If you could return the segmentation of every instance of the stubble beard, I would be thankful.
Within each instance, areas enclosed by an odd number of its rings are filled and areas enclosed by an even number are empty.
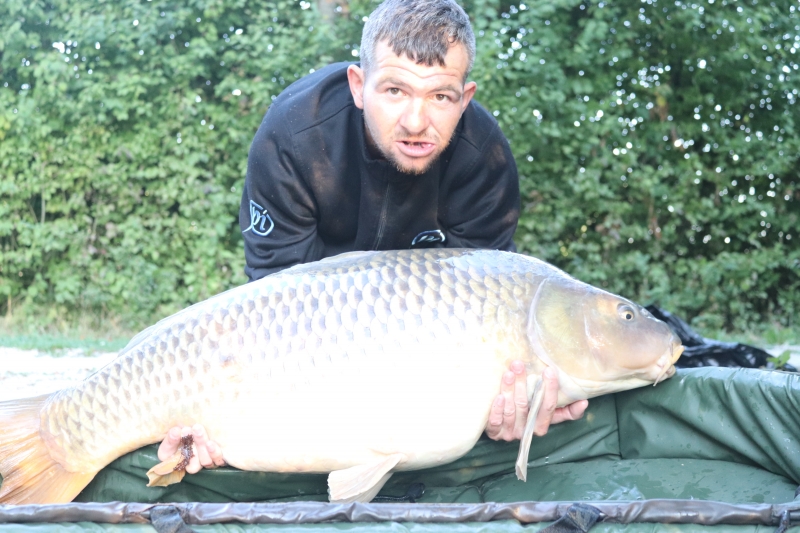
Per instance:
[[[398,139],[404,137],[393,134],[389,141],[389,146],[383,146],[377,139],[381,138],[377,135],[366,115],[362,113],[368,136],[367,142],[372,144],[380,153],[382,157],[395,167],[395,169],[402,173],[419,176],[427,172],[439,158],[451,141],[452,136],[442,145],[438,136],[433,136],[425,135],[416,137],[422,140],[428,139],[440,148],[430,156],[424,166],[419,168],[404,166],[397,156],[392,152],[391,147]]]

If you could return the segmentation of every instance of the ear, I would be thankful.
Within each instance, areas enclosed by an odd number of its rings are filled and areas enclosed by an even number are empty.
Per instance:
[[[349,87],[355,103],[356,107],[363,110],[364,108],[363,95],[365,80],[365,73],[363,69],[358,66],[353,64],[348,67],[347,72]]]
[[[475,81],[471,81],[466,83],[462,95],[462,109],[462,114],[472,99],[477,89],[477,85]]]

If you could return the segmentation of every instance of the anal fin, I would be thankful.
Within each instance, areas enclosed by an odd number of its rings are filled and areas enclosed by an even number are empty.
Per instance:
[[[405,455],[399,453],[390,455],[375,461],[345,469],[331,472],[328,479],[330,501],[335,503],[368,502],[373,499],[392,475],[391,470],[401,461],[405,459]]]
[[[530,403],[529,410],[523,435],[520,441],[520,447],[517,460],[515,465],[518,479],[526,482],[527,474],[527,466],[530,448],[534,431],[536,420],[542,404],[544,395],[544,390],[543,381],[540,377],[536,383]]]

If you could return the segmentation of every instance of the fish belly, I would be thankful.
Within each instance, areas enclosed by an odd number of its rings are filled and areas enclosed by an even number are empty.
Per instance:
[[[490,407],[497,390],[504,368],[486,347],[457,350],[447,353],[438,352],[432,345],[415,353],[383,353],[366,361],[345,361],[286,386],[286,381],[271,388],[269,379],[262,381],[260,386],[246,386],[247,393],[232,405],[220,410],[218,421],[206,422],[209,432],[221,445],[228,463],[245,470],[291,472],[326,472],[366,463],[389,454],[402,453],[407,457],[397,469],[423,468],[448,462],[465,454],[475,443],[486,426]]]

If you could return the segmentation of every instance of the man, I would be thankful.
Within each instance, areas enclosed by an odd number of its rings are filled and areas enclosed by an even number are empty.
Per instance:
[[[507,142],[492,115],[471,100],[478,86],[466,80],[475,58],[475,41],[467,15],[453,0],[386,0],[372,13],[363,29],[360,64],[332,64],[290,85],[271,105],[252,143],[240,213],[248,276],[251,281],[288,267],[349,251],[441,247],[456,247],[516,250],[512,239],[519,216],[519,191],[516,167]],[[487,430],[489,438],[507,440],[520,439],[527,414],[526,372],[522,362],[514,361],[502,379],[501,392],[493,404]],[[193,432],[197,451],[186,471],[225,464],[222,453],[200,426],[172,429],[158,451],[163,461],[176,451],[181,436]],[[558,383],[554,373],[545,372],[545,401],[537,420],[536,435],[543,435],[550,424],[581,417],[587,405],[584,401],[556,410]]]

